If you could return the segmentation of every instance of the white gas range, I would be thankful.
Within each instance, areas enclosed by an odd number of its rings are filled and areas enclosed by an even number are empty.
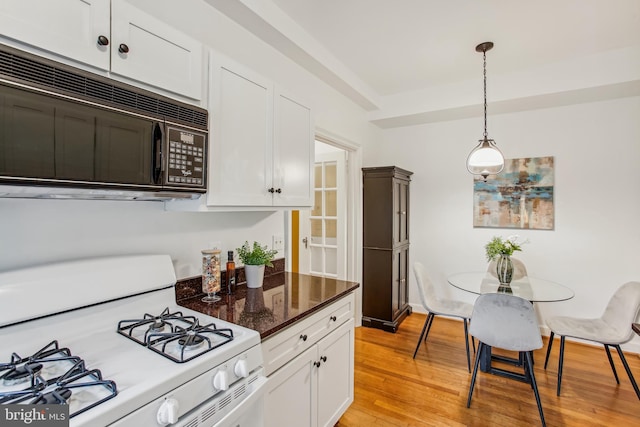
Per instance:
[[[262,373],[262,354],[258,332],[177,306],[174,289],[176,278],[170,257],[166,255],[135,256],[88,259],[0,273],[0,404],[69,404],[70,426],[160,426],[171,425],[192,427],[237,425],[262,426],[262,397],[266,380]]]

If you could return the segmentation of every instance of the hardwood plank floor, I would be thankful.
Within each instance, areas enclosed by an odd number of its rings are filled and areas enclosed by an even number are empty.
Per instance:
[[[479,371],[470,409],[465,407],[471,375],[467,370],[462,322],[440,317],[435,318],[427,343],[421,346],[415,361],[412,357],[425,318],[424,314],[414,313],[402,323],[396,334],[365,327],[355,328],[355,398],[353,403],[336,425],[340,427],[421,426],[500,426],[506,427],[540,425],[540,420],[531,385],[485,373]],[[612,352],[621,385],[616,384],[603,347],[597,347],[566,341],[561,397],[556,396],[559,339],[555,340],[547,370],[543,368],[548,337],[544,337],[544,347],[534,353],[535,372],[547,426],[625,426],[640,425],[640,402],[616,353]],[[640,356],[632,353],[624,353],[636,380],[640,382]]]

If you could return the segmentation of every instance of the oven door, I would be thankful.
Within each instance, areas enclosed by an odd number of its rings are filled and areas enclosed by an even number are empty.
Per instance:
[[[263,417],[263,404],[267,379],[263,374],[263,369],[259,369],[247,378],[232,384],[226,391],[218,393],[209,399],[193,407],[188,407],[188,402],[194,393],[200,393],[210,387],[208,377],[204,383],[197,386],[188,383],[142,407],[109,426],[113,427],[162,426],[189,427],[191,426],[206,427],[240,426],[245,427],[260,427],[264,426]]]

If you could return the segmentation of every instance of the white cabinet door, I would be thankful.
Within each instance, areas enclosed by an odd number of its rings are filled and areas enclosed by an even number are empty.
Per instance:
[[[316,371],[318,367],[313,363],[317,362],[317,345],[307,350],[269,377],[264,403],[265,417],[265,427],[281,427],[286,426],[315,427],[317,423],[317,399],[316,395],[317,381]]]
[[[125,77],[195,99],[202,99],[202,44],[134,7],[124,0],[112,0],[111,71]]]
[[[1,0],[0,5],[0,31],[2,35],[37,48],[42,49],[96,67],[105,71],[109,70],[110,26],[110,0]],[[102,36],[109,40],[109,45],[100,45],[97,40]]]
[[[317,344],[320,365],[317,370],[318,376],[318,427],[334,426],[353,401],[354,397],[354,320],[352,318]]]
[[[273,185],[275,189],[273,204],[277,206],[312,206],[312,175],[314,159],[314,139],[311,109],[279,89],[275,95],[274,122],[274,172]]]
[[[270,81],[222,56],[212,54],[210,70],[211,76],[211,113],[213,120],[212,132],[213,136],[210,143],[208,204],[222,206],[272,206],[272,194],[268,190],[272,188],[273,98],[273,86]]]

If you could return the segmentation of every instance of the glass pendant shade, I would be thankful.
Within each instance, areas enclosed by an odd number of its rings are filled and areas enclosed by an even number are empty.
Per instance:
[[[467,159],[467,168],[470,173],[476,175],[481,175],[485,181],[489,175],[495,175],[502,171],[504,164],[504,157],[502,153],[495,144],[494,140],[485,138],[480,140],[478,145],[472,150]]]

